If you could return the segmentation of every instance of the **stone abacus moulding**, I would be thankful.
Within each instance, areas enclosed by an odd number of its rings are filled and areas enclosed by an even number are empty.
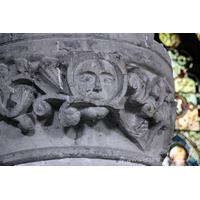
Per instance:
[[[154,41],[154,34],[126,34],[120,33],[96,34],[35,34],[0,34],[0,147],[0,165],[14,165],[54,159],[59,166],[59,159],[80,159],[86,158],[96,160],[96,164],[102,160],[124,161],[132,165],[160,165],[162,157],[166,153],[173,134],[176,114],[176,104],[174,100],[174,85],[170,58],[163,46]]]

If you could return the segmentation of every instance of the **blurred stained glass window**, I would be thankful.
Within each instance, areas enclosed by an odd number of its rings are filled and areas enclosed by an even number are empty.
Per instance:
[[[168,50],[172,50],[176,48],[181,42],[180,37],[180,35],[175,33],[159,33],[159,38],[160,40]]]
[[[193,74],[187,71],[193,67],[193,59],[190,53],[184,49],[175,49],[181,44],[180,34],[170,33],[158,33],[159,39],[164,45],[168,51],[171,60],[173,72],[175,91],[175,100],[177,103],[177,111],[176,109],[177,115],[175,125],[175,132],[172,141],[173,144],[177,139],[177,146],[182,143],[186,143],[184,145],[189,147],[189,158],[195,160],[198,165],[200,164],[200,96],[199,92],[200,82],[197,77]],[[170,160],[170,152],[168,152],[168,157]],[[200,39],[200,34],[196,36]]]
[[[196,34],[198,39],[200,40],[200,33],[194,33]]]

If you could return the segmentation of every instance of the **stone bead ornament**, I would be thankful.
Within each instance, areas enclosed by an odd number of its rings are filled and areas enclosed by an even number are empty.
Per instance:
[[[173,135],[176,112],[176,104],[174,100],[174,85],[171,65],[169,55],[163,46],[154,41],[153,34],[77,34],[37,34],[0,34],[0,125],[1,129],[0,140],[0,165],[14,165],[39,161],[67,158],[83,158],[112,160],[145,165],[161,165],[163,155],[167,154],[167,149]]]

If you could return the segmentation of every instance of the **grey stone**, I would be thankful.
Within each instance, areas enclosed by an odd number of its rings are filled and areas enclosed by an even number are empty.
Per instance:
[[[124,34],[120,33],[68,34],[33,34],[0,34],[0,125],[1,129],[0,152],[0,165],[7,165],[30,165],[42,165],[43,161],[51,165],[87,165],[83,160],[90,159],[89,165],[119,165],[119,162],[123,165],[161,165],[162,156],[166,153],[173,134],[176,114],[176,104],[174,100],[174,86],[170,58],[166,50],[153,39],[154,34]],[[67,158],[70,162],[61,161]]]
[[[65,158],[63,159],[58,159],[42,161],[26,163],[24,164],[19,164],[15,166],[144,166],[144,165],[131,162],[121,161],[112,160],[98,159],[79,158]]]

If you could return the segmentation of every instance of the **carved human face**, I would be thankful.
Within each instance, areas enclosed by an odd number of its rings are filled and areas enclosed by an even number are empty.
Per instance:
[[[117,73],[114,67],[109,63],[108,62],[103,60],[99,61],[93,60],[88,60],[79,64],[75,70],[74,74],[74,78],[76,85],[75,87],[80,95],[89,97],[93,99],[104,100],[102,99],[110,100],[114,98],[117,95],[118,91],[118,80]]]

